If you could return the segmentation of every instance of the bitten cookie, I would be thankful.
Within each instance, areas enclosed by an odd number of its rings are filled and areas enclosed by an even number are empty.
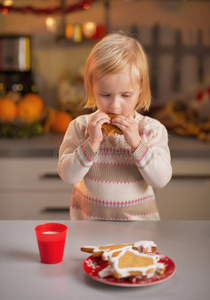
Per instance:
[[[113,134],[113,133],[117,133],[122,135],[123,133],[121,129],[120,129],[116,126],[110,123],[111,124],[105,123],[102,126],[102,128],[107,136],[109,136]],[[108,116],[109,116],[111,120],[117,117],[119,115],[115,114],[108,114]]]

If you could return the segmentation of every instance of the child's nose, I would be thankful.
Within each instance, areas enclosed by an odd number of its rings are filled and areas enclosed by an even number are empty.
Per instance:
[[[116,97],[114,97],[111,104],[111,108],[115,109],[120,107],[120,102],[118,98]]]

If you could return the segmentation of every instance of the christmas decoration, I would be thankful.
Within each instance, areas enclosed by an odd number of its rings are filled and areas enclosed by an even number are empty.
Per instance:
[[[5,14],[10,13],[8,12],[22,13],[26,14],[27,13],[41,15],[63,14],[67,14],[80,10],[85,10],[90,8],[91,4],[98,1],[99,0],[87,0],[85,1],[81,1],[78,3],[72,5],[64,6],[53,7],[43,8],[37,8],[30,6],[16,6],[12,5],[10,6],[6,6],[2,4],[0,4],[0,13]]]

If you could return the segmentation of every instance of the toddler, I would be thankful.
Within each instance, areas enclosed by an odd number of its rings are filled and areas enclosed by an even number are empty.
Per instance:
[[[159,215],[153,188],[162,188],[170,181],[172,174],[172,170],[168,145],[168,137],[166,129],[159,121],[144,115],[136,111],[148,110],[151,100],[147,58],[140,43],[135,39],[122,33],[113,33],[108,35],[95,45],[87,59],[85,67],[85,86],[87,94],[87,101],[86,106],[97,110],[93,113],[79,116],[71,122],[66,132],[59,151],[58,173],[64,182],[74,185],[70,205],[70,219],[75,220],[117,220],[121,221],[132,220],[159,220]],[[106,135],[101,127],[105,123],[111,123],[119,128],[123,134]],[[108,114],[117,114],[118,116],[111,121]]]

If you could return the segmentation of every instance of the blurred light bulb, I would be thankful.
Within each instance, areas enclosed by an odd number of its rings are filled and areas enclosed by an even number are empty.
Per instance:
[[[94,22],[87,22],[83,24],[83,33],[86,38],[91,38],[94,34],[96,32],[97,24]]]
[[[56,25],[57,27],[56,21],[55,19],[51,17],[47,17],[45,21],[45,22],[47,29],[48,30],[52,32],[55,32],[56,30]]]
[[[73,36],[73,25],[71,24],[67,24],[65,30],[65,34],[66,38],[71,39]]]
[[[3,5],[6,6],[11,6],[13,4],[13,0],[4,0]]]

